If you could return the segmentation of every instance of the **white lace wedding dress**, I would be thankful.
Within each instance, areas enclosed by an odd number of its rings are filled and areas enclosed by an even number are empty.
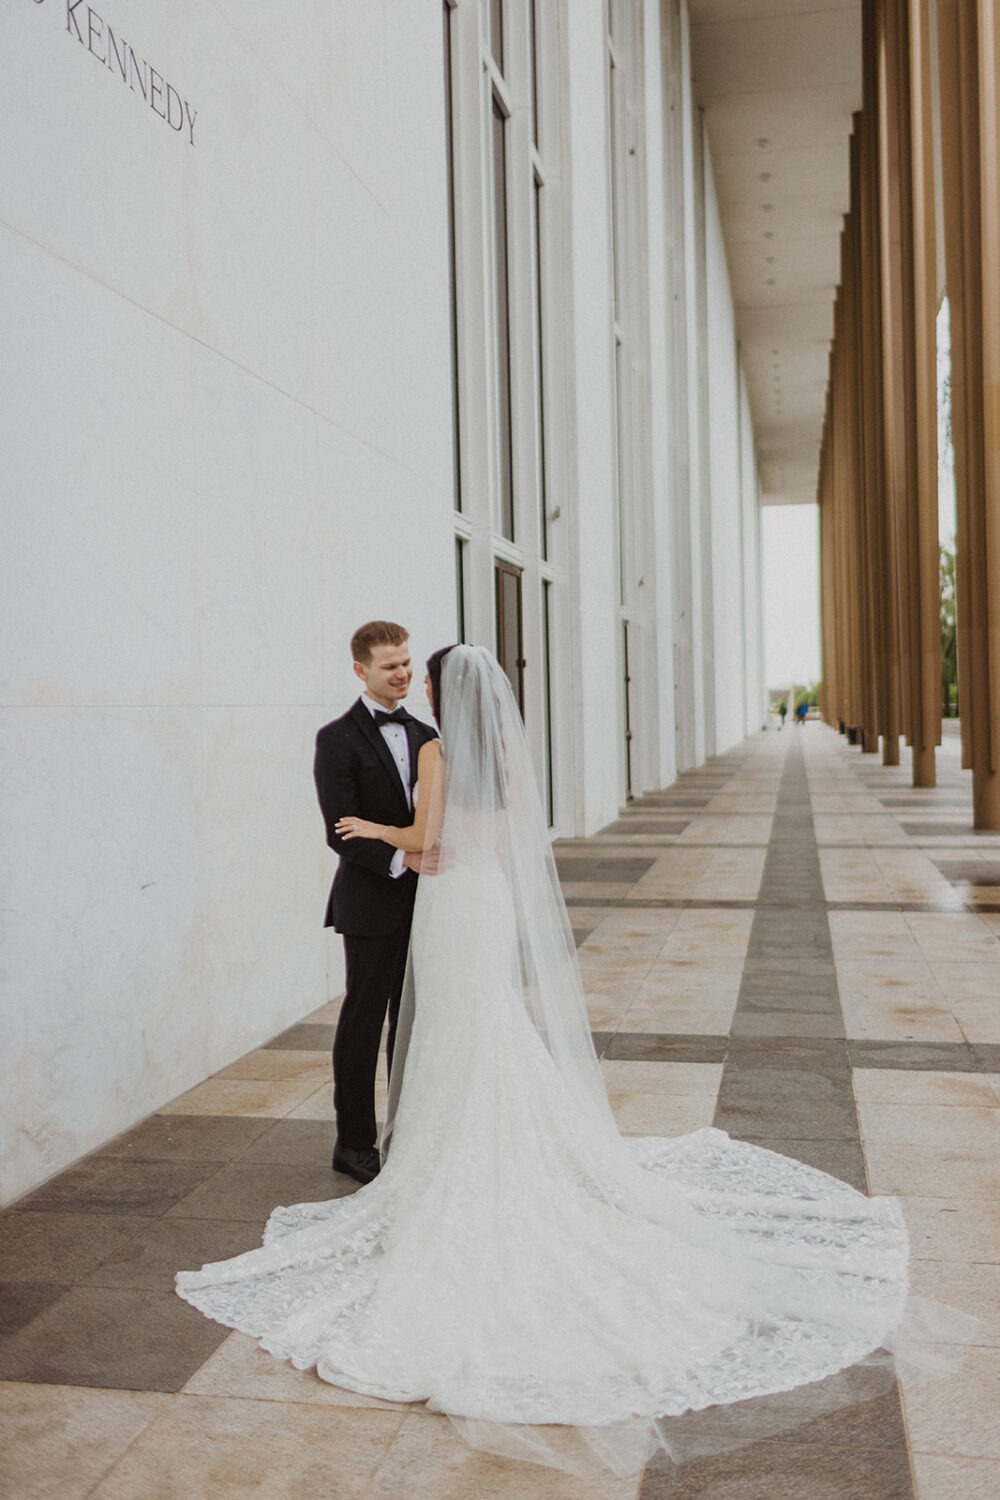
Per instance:
[[[708,1128],[674,1139],[621,1139],[613,1123],[585,1025],[576,966],[517,717],[487,653],[460,647],[445,659],[443,734],[450,780],[441,836],[442,871],[420,882],[411,949],[413,1011],[389,1153],[379,1178],[351,1196],[277,1209],[266,1227],[263,1248],[177,1277],[179,1294],[211,1318],[257,1337],[265,1349],[350,1390],[400,1401],[423,1401],[454,1416],[504,1424],[565,1424],[588,1429],[653,1419],[795,1387],[851,1365],[887,1341],[906,1299],[907,1237],[897,1202],[869,1198],[824,1173]],[[481,720],[495,708],[498,721],[484,737]],[[452,748],[470,733],[476,754]],[[490,742],[504,774],[489,765]]]

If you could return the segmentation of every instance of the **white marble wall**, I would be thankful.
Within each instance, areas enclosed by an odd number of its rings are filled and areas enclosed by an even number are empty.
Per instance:
[[[0,1193],[6,1202],[322,1001],[338,984],[339,949],[320,929],[332,858],[325,849],[310,778],[313,732],[354,696],[346,640],[359,620],[384,613],[411,623],[417,652],[453,637],[450,413],[440,36],[417,5],[391,0],[305,0],[292,19],[260,0],[202,5],[196,0],[106,0],[68,15],[64,2],[15,0],[0,15],[0,318],[0,431],[7,523],[2,565],[5,917]],[[107,65],[107,24],[163,77],[157,102],[177,116],[167,82],[198,111],[193,130],[176,131]]]
[[[384,614],[410,624],[417,657],[454,636],[452,454],[444,115],[439,9],[416,0],[301,0],[293,16],[263,0],[105,0],[67,12],[66,0],[9,0],[0,13],[0,440],[9,520],[0,562],[0,616],[5,644],[2,706],[5,992],[0,1019],[0,1200],[8,1202],[337,992],[340,944],[320,929],[331,862],[310,782],[314,730],[355,696],[346,640],[361,619]],[[721,237],[710,201],[705,237],[697,227],[702,144],[692,119],[683,4],[661,38],[659,8],[646,0],[644,249],[649,409],[641,517],[645,531],[636,708],[637,785],[651,786],[743,734],[757,557],[747,542],[756,499]],[[563,3],[546,86],[559,103],[562,142],[545,191],[559,193],[561,281],[547,314],[557,321],[559,388],[551,462],[564,512],[552,539],[558,601],[553,668],[561,833],[590,833],[615,817],[623,784],[621,628],[613,506],[615,459],[604,12],[601,0]],[[148,98],[118,75],[107,26],[133,48]],[[490,559],[470,612],[481,640],[493,612]],[[666,78],[682,109],[657,138]]]

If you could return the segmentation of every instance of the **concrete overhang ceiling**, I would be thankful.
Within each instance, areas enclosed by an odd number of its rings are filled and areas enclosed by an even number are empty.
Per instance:
[[[849,144],[852,114],[861,103],[861,0],[689,0],[695,101],[704,109],[736,312],[736,322],[753,414],[764,504],[815,502],[819,451],[827,383],[842,220],[849,206]]]

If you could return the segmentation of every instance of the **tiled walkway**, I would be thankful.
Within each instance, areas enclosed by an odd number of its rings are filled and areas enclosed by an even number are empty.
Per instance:
[[[638,1479],[593,1482],[489,1458],[467,1449],[443,1417],[353,1397],[261,1354],[250,1339],[207,1322],[172,1294],[172,1272],[251,1247],[273,1206],[351,1189],[330,1171],[329,1050],[336,1003],[320,1010],[0,1215],[0,1494],[13,1500],[194,1500],[250,1496],[338,1500],[846,1500],[993,1500],[1000,1490],[1000,838],[970,833],[970,790],[951,738],[939,755],[939,788],[913,792],[906,769],[887,770],[818,724],[762,734],[630,809],[597,838],[561,844],[557,851],[611,1099],[623,1132],[675,1134],[710,1123],[814,1163],[870,1191],[900,1194],[912,1233],[914,1288],[979,1315],[979,1328],[948,1374],[872,1383],[866,1371],[838,1377],[841,1388],[869,1397],[807,1419],[808,1393],[718,1413],[707,1456],[653,1465]]]

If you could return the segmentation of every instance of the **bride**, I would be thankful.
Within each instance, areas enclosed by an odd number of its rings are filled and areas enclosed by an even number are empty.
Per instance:
[[[707,1129],[674,1139],[622,1139],[615,1126],[590,1036],[576,957],[518,710],[502,668],[484,648],[457,645],[428,662],[428,693],[443,736],[420,749],[418,820],[407,830],[344,819],[343,836],[381,838],[400,849],[435,849],[437,874],[420,880],[383,1150],[392,1138],[380,1176],[352,1196],[276,1209],[257,1250],[177,1276],[178,1293],[207,1316],[257,1337],[264,1349],[349,1390],[447,1412],[476,1441],[485,1432],[539,1435],[542,1423],[604,1434],[617,1430],[663,1435],[666,1417],[798,1387],[845,1368],[885,1345],[901,1317],[907,1289],[907,1237],[897,1202],[867,1197],[816,1169]]]

